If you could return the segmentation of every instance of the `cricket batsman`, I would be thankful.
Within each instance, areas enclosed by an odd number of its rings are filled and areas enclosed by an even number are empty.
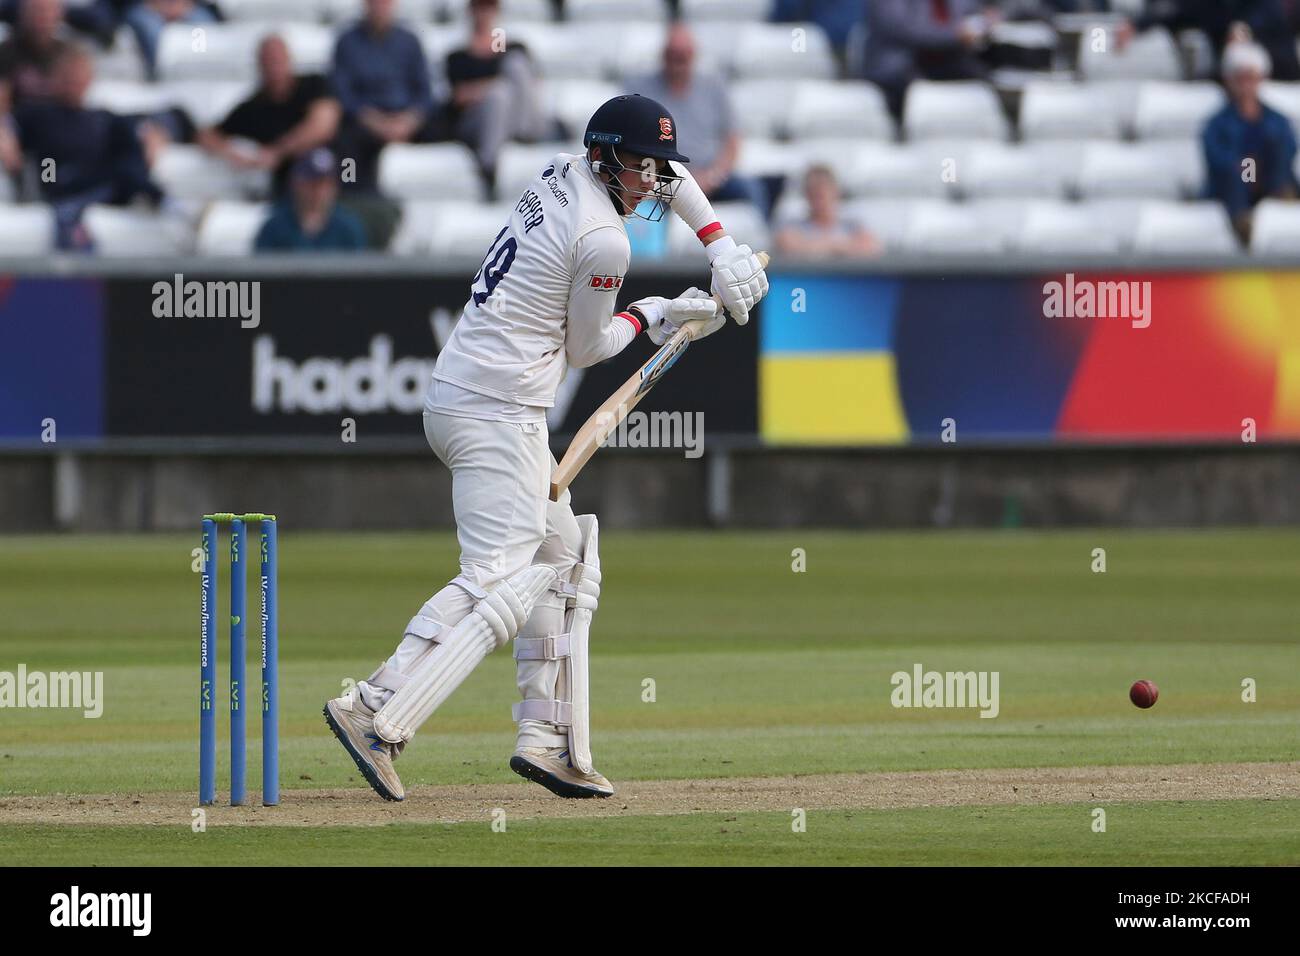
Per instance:
[[[461,571],[412,616],[395,651],[371,676],[325,706],[326,721],[372,787],[388,801],[405,798],[393,763],[416,732],[488,654],[513,642],[521,701],[512,710],[519,729],[510,769],[565,798],[609,797],[614,787],[593,766],[589,730],[588,637],[601,583],[596,516],[573,514],[567,489],[554,504],[547,499],[552,467],[545,414],[568,367],[588,367],[617,355],[643,332],[661,345],[687,320],[704,320],[701,337],[718,330],[726,321],[709,292],[690,287],[675,298],[649,297],[617,312],[615,301],[631,260],[625,222],[636,216],[658,222],[669,208],[697,233],[712,269],[712,291],[739,325],[768,291],[768,279],[754,251],[727,235],[679,151],[674,117],[653,99],[629,93],[608,101],[593,114],[584,135],[585,154],[559,154],[530,184],[488,250],[461,316],[437,361],[425,402],[424,431],[434,453],[450,469]]]

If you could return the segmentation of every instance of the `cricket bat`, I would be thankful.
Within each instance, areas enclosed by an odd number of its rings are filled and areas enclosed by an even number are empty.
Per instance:
[[[602,404],[577,431],[563,457],[552,475],[549,496],[551,501],[557,501],[600,446],[689,347],[704,323],[701,319],[686,323],[633,375]],[[768,265],[769,255],[761,251],[756,257],[764,269]],[[721,311],[723,305],[715,294],[714,299]]]

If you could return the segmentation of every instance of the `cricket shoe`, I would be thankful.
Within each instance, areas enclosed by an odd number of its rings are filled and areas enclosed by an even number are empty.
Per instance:
[[[519,775],[540,784],[557,795],[566,798],[577,798],[610,797],[614,792],[614,788],[606,778],[598,772],[584,773],[576,769],[570,761],[568,747],[545,748],[533,747],[519,747],[509,761],[510,768]]]
[[[374,712],[361,700],[359,692],[354,688],[341,697],[328,701],[323,712],[328,725],[353,759],[357,767],[370,785],[385,800],[400,801],[405,798],[404,788],[393,767],[393,759],[400,748],[381,739],[374,729]]]

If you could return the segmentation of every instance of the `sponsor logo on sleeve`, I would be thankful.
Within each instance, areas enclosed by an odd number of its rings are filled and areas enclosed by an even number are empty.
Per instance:
[[[623,282],[623,277],[611,275],[599,275],[593,274],[590,278],[589,286],[591,289],[610,290],[616,290],[620,288]]]

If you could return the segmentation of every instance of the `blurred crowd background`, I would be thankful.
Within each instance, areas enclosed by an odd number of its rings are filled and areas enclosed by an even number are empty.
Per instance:
[[[560,150],[578,151],[587,117],[604,99],[627,90],[651,95],[671,108],[694,173],[733,234],[791,256],[859,258],[935,254],[997,257],[1012,253],[1227,257],[1300,252],[1296,127],[1300,120],[1299,0],[513,0],[0,0],[0,256],[41,256],[58,249],[110,256],[378,250],[413,257],[473,252],[489,241],[524,186]],[[636,256],[673,256],[692,247],[690,231],[671,221],[630,226]]]

